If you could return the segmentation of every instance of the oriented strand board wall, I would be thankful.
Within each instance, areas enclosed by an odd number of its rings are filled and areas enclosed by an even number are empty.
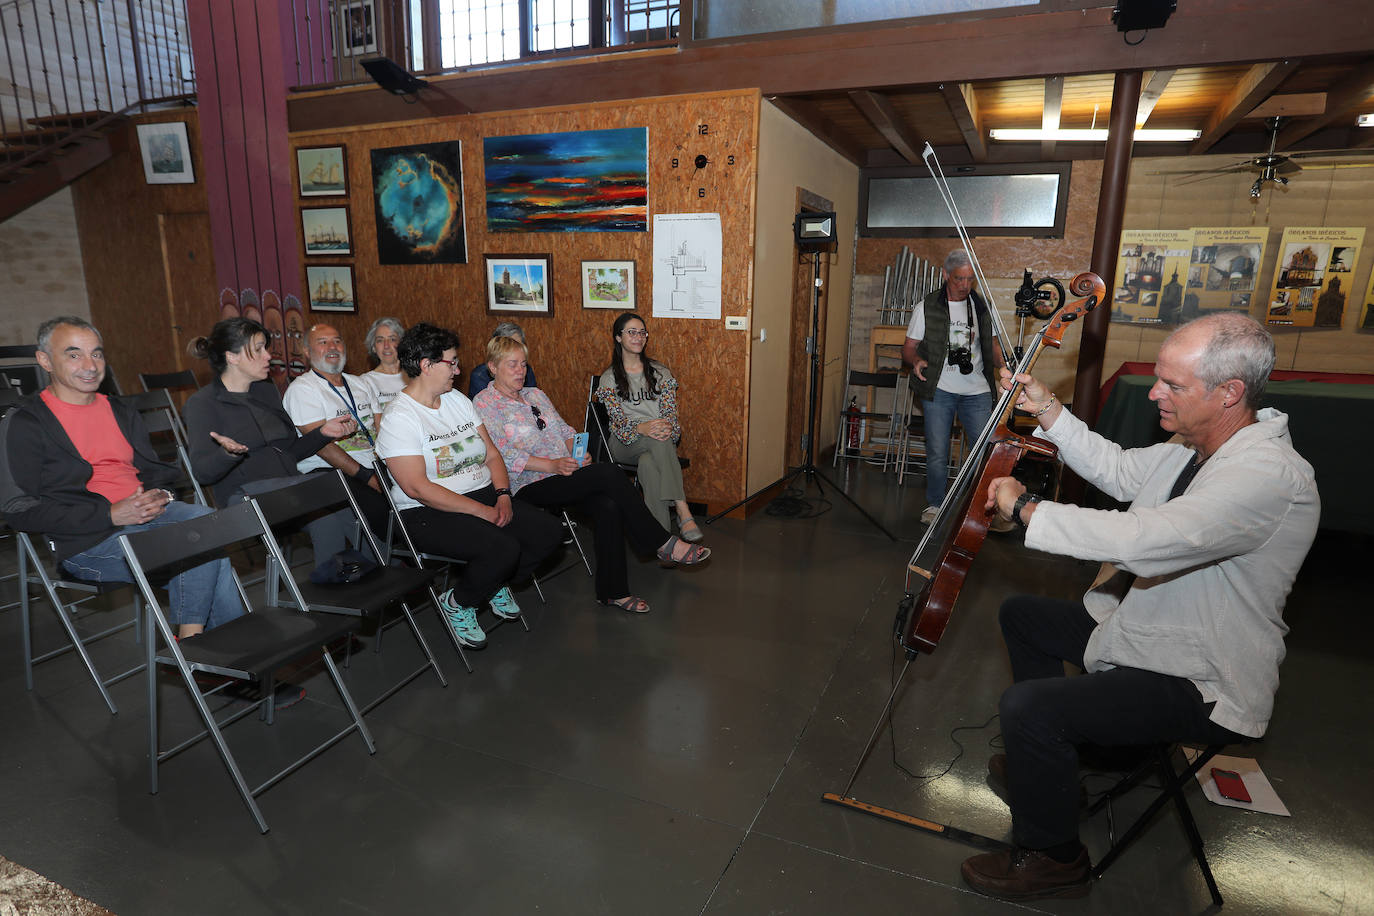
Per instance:
[[[749,348],[747,334],[725,330],[724,321],[651,318],[652,233],[488,233],[486,226],[482,138],[492,136],[647,126],[649,130],[649,214],[659,213],[720,212],[723,238],[723,315],[747,315],[750,311],[755,171],[753,149],[759,100],[754,90],[423,120],[400,125],[292,134],[292,148],[299,146],[346,145],[349,174],[349,205],[356,254],[350,259],[311,258],[311,264],[351,260],[356,272],[357,315],[307,314],[307,322],[325,319],[338,326],[349,342],[352,367],[365,366],[362,342],[366,329],[378,316],[395,315],[407,326],[423,320],[451,327],[461,336],[460,358],[466,370],[484,357],[486,339],[500,318],[487,314],[483,254],[549,253],[552,257],[553,315],[516,317],[525,330],[540,383],[569,422],[581,429],[588,377],[608,366],[614,311],[582,309],[578,278],[581,260],[635,260],[637,310],[646,316],[651,335],[649,353],[668,365],[681,382],[680,404],[684,429],[682,453],[692,458],[686,479],[687,496],[722,508],[744,496]],[[380,265],[377,260],[369,151],[375,148],[461,140],[468,257],[466,265]],[[729,138],[736,163],[728,168],[720,157],[720,140],[702,139],[697,125],[709,124],[709,138]],[[714,161],[699,173],[687,163],[700,152]],[[334,198],[308,198],[307,204],[326,204]]]
[[[748,487],[750,494],[780,478],[786,471],[789,362],[808,359],[805,353],[791,352],[789,330],[793,316],[792,294],[797,262],[793,229],[799,187],[828,199],[836,206],[838,249],[830,258],[823,387],[815,453],[817,457],[834,442],[842,394],[854,251],[853,239],[857,209],[858,169],[769,103],[762,107],[759,129],[759,176],[754,313],[752,317],[753,355],[750,376],[750,403]],[[767,340],[759,340],[761,330],[767,331]],[[808,303],[806,321],[811,321]]]
[[[145,180],[134,121],[128,124],[128,148],[72,184],[92,322],[101,330],[108,358],[124,391],[139,392],[138,371],[169,371],[177,368],[167,283],[158,218],[159,213],[197,213],[207,209],[196,109],[166,110],[137,117],[136,123],[187,121],[196,184],[148,185]],[[210,287],[205,292],[203,334],[218,318],[218,294]]]

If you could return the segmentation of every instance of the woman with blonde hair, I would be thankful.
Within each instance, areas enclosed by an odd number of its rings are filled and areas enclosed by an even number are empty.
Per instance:
[[[625,474],[609,463],[591,463],[586,455],[579,463],[571,454],[574,429],[562,419],[547,396],[538,388],[524,386],[527,347],[514,337],[499,337],[489,340],[486,356],[494,380],[473,403],[506,463],[517,501],[552,510],[575,507],[590,518],[595,534],[596,575],[595,588],[599,603],[640,614],[650,610],[648,602],[630,592],[625,554],[626,542],[639,555],[653,554],[666,564],[690,566],[707,560],[711,551],[670,534],[649,512]]]

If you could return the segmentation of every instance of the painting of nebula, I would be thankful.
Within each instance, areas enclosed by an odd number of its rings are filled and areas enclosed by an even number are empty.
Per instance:
[[[371,150],[371,158],[379,264],[436,264],[467,263],[462,195],[461,146],[455,141]]]
[[[647,231],[647,127],[484,138],[484,155],[488,230],[494,232]]]

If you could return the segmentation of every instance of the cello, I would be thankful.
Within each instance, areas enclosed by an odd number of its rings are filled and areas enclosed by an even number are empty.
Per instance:
[[[1015,432],[1011,426],[1014,406],[1023,386],[1018,381],[1002,393],[988,425],[980,434],[970,460],[965,461],[938,513],[907,564],[905,597],[900,605],[894,630],[899,644],[909,653],[933,653],[950,621],[954,606],[973,561],[986,537],[993,515],[985,508],[984,497],[993,479],[1009,476],[1022,459],[1053,461],[1057,456],[1057,447],[1045,440]],[[1029,373],[1045,347],[1059,348],[1068,325],[1089,312],[1105,299],[1105,284],[1095,273],[1082,272],[1069,281],[1068,292],[1079,299],[1064,304],[1036,334],[1016,363],[1013,375]],[[935,562],[928,566],[920,565],[923,557],[936,554]],[[933,543],[938,531],[948,532],[938,543]],[[913,591],[913,577],[919,584],[919,591]]]

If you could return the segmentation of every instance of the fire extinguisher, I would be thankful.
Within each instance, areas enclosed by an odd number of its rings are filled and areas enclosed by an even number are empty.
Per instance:
[[[848,448],[857,450],[860,446],[861,435],[860,426],[859,409],[857,405],[857,396],[854,396],[845,410],[846,416],[846,435]]]

